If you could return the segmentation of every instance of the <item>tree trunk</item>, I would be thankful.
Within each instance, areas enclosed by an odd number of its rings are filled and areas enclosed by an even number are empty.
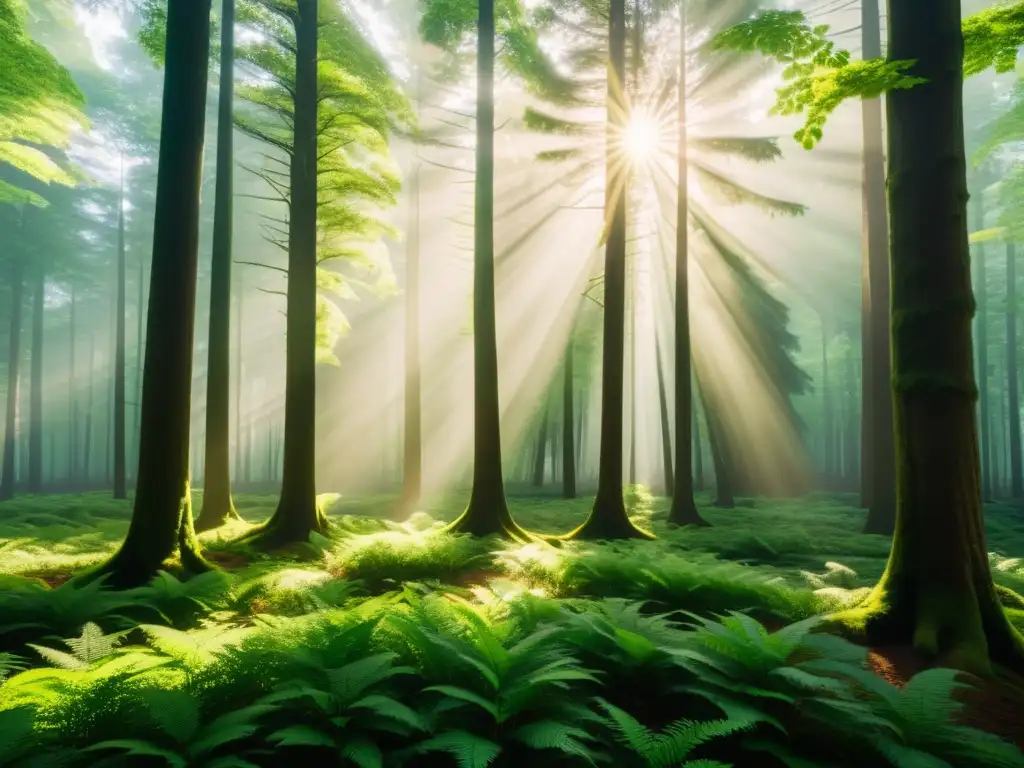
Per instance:
[[[545,399],[540,423],[538,429],[537,438],[534,456],[534,462],[531,483],[534,488],[543,488],[546,467],[547,453],[549,410],[547,400]]]
[[[206,420],[203,505],[196,522],[196,530],[203,531],[220,527],[228,521],[240,519],[232,501],[230,462],[230,387],[231,343],[230,335],[233,204],[233,132],[235,0],[223,0],[222,6],[215,201],[211,271],[206,403]]]
[[[87,488],[90,484],[90,467],[94,403],[95,369],[95,333],[90,331],[89,344],[89,356],[88,383],[86,399],[82,455],[82,478]]]
[[[912,644],[916,650],[943,665],[981,674],[990,673],[992,660],[1024,672],[1024,639],[1010,626],[997,597],[989,566],[980,502],[978,442],[971,337],[973,302],[969,269],[966,168],[964,144],[961,12],[958,0],[903,0],[889,3],[889,59],[915,62],[910,73],[925,82],[911,89],[891,91],[887,97],[890,219],[891,223],[893,383],[895,397],[897,516],[891,553],[885,574],[865,602],[834,620],[863,637],[871,646]]]
[[[418,507],[422,494],[422,373],[420,340],[420,163],[414,159],[409,178],[410,223],[406,251],[406,293],[404,350],[405,362],[403,477],[403,486],[399,508],[400,514],[408,514]]]
[[[242,419],[243,383],[244,379],[243,362],[244,294],[244,286],[239,286],[237,302],[235,357],[236,383],[235,390],[235,467],[236,479],[242,476],[244,456],[243,445]]]
[[[660,430],[662,454],[664,495],[669,496],[675,492],[671,425],[667,399],[667,390],[659,336],[656,325],[655,335],[656,370],[659,402]]]
[[[68,468],[69,490],[75,490],[78,479],[78,455],[77,451],[78,443],[78,426],[76,360],[76,339],[77,335],[76,298],[75,286],[72,279],[70,286],[69,321],[69,398],[68,402],[69,422],[69,433]]]
[[[675,338],[675,454],[674,483],[668,521],[670,525],[709,526],[697,510],[694,500],[692,469],[692,378],[689,309],[688,168],[688,146],[686,96],[687,80],[686,0],[680,0],[680,59],[679,68],[677,197],[674,334]]]
[[[735,508],[735,503],[733,474],[726,448],[727,439],[724,433],[724,427],[721,420],[705,400],[705,415],[715,475],[716,495],[713,506],[720,508]]]
[[[298,0],[295,21],[296,43],[296,83],[294,99],[294,142],[291,165],[290,211],[287,304],[286,378],[283,471],[280,500],[274,515],[256,535],[263,545],[274,546],[307,541],[311,532],[323,532],[327,527],[327,520],[317,503],[315,485],[315,446],[316,406],[315,366],[317,295],[317,139],[318,93],[317,57],[318,0]]]
[[[126,448],[125,444],[126,430],[126,352],[125,348],[126,274],[125,228],[124,213],[124,174],[122,153],[118,219],[118,252],[117,263],[115,353],[114,378],[113,447],[113,498],[118,499],[127,499],[126,476]]]
[[[1009,450],[1011,489],[1011,497],[1016,499],[1024,495],[1024,479],[1022,475],[1020,405],[1019,400],[1017,350],[1017,314],[1015,248],[1013,243],[1006,243],[1006,367],[1007,377]]]
[[[0,474],[0,500],[10,500],[15,496],[15,461],[17,446],[16,436],[18,392],[19,388],[19,371],[21,359],[21,330],[24,286],[23,261],[20,254],[15,254],[11,261],[10,287],[12,295],[8,350],[7,383],[3,461],[3,468]]]
[[[692,442],[694,458],[693,466],[694,486],[695,491],[704,491],[704,475],[703,452],[702,450],[698,404],[694,401],[691,411],[691,421],[693,432],[693,438]]]
[[[133,388],[133,396],[135,400],[133,408],[134,416],[134,425],[133,429],[134,441],[134,454],[130,466],[135,470],[134,479],[137,484],[137,472],[140,443],[141,421],[142,377],[144,350],[144,325],[145,285],[145,257],[140,254],[138,276],[138,283],[136,301],[137,312],[135,380]]]
[[[147,583],[167,559],[179,551],[182,567],[189,573],[209,568],[200,555],[193,528],[189,479],[190,401],[202,167],[210,30],[210,0],[168,4],[166,59],[152,259],[152,273],[142,405],[142,426],[138,478],[131,523],[124,543],[112,559],[88,576],[108,575],[110,585],[121,589]]]
[[[624,344],[626,277],[626,203],[628,196],[629,175],[620,158],[617,144],[626,120],[627,105],[623,86],[625,79],[625,0],[611,0],[609,18],[609,48],[607,141],[606,156],[606,219],[609,223],[605,243],[605,298],[603,324],[601,428],[597,494],[592,511],[586,522],[569,536],[593,539],[651,538],[650,534],[635,527],[626,513],[623,496]]]
[[[862,435],[862,485],[866,483],[868,493],[862,493],[862,505],[868,509],[864,532],[889,535],[894,531],[896,502],[894,438],[893,433],[893,399],[891,379],[889,236],[883,134],[882,102],[879,98],[862,102],[864,247],[868,301],[867,344],[862,351],[864,411],[861,424],[868,424]],[[862,7],[863,59],[882,57],[879,0],[864,0]]]
[[[447,529],[454,532],[483,536],[495,534],[518,540],[528,539],[529,535],[514,522],[507,507],[501,465],[500,416],[494,273],[494,121],[495,0],[479,0],[478,7],[476,138],[475,158],[476,166],[475,194],[473,331],[474,339],[474,460],[471,496],[466,511]]]
[[[45,271],[42,261],[35,264],[33,312],[32,319],[32,339],[29,438],[28,487],[30,493],[37,494],[42,492],[43,480],[43,337],[45,302]]]
[[[576,455],[575,434],[574,373],[574,355],[572,333],[568,341],[563,372],[563,407],[562,436],[562,498],[567,499],[576,499]]]
[[[993,498],[992,448],[989,386],[987,289],[987,279],[984,244],[980,243],[976,245],[975,258],[976,277],[974,287],[976,303],[975,328],[977,348],[977,374],[979,399],[980,445],[982,476],[982,492],[984,500],[989,501]],[[975,228],[979,231],[984,228],[984,213],[980,193],[975,204]]]

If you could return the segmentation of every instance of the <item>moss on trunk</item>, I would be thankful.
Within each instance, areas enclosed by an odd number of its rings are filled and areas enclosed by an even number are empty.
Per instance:
[[[849,632],[871,644],[910,644],[937,663],[980,674],[990,673],[992,661],[1024,672],[1024,640],[1011,626],[1002,610],[989,568],[981,510],[980,477],[971,336],[972,300],[966,214],[967,195],[963,129],[961,20],[958,0],[908,0],[890,4],[890,59],[916,61],[913,74],[926,79],[925,85],[888,94],[889,179],[892,258],[892,349],[896,447],[897,515],[890,560],[880,582],[862,605],[832,617],[827,626]]]

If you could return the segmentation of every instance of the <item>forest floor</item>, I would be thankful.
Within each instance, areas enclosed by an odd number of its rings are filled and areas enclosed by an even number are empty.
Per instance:
[[[206,682],[202,693],[189,687],[201,670],[223,675],[236,646],[251,658],[276,643],[292,664],[301,647],[356,653],[332,645],[354,625],[378,627],[363,657],[386,647],[397,659],[413,663],[421,686],[414,696],[389,676],[367,683],[371,702],[340,701],[334,688],[319,736],[297,728],[251,725],[210,742],[213,756],[251,754],[249,766],[278,764],[267,744],[298,751],[290,759],[320,760],[329,741],[357,765],[378,765],[359,750],[394,742],[387,754],[404,755],[402,765],[586,765],[597,754],[620,765],[677,765],[642,755],[643,742],[618,715],[626,711],[650,728],[663,728],[680,715],[699,721],[726,716],[736,733],[696,749],[695,757],[725,758],[736,765],[909,765],[912,758],[945,760],[921,765],[1024,765],[1024,757],[968,750],[953,721],[1001,735],[1024,747],[1024,693],[1017,684],[957,690],[953,675],[915,675],[924,666],[908,648],[852,649],[803,637],[814,617],[857,600],[882,574],[889,538],[860,534],[864,516],[852,496],[822,494],[797,500],[742,500],[734,510],[713,509],[697,499],[712,528],[671,530],[663,523],[668,501],[641,492],[630,496],[634,520],[657,533],[656,542],[522,546],[439,534],[465,503],[461,496],[438,500],[401,524],[387,520],[396,499],[386,496],[320,497],[334,526],[331,535],[273,558],[252,552],[233,540],[272,512],[277,499],[269,495],[236,495],[235,503],[244,520],[200,536],[209,559],[224,569],[181,583],[168,573],[151,586],[121,594],[63,586],[68,577],[110,555],[126,533],[131,503],[104,494],[24,497],[0,505],[0,737],[6,732],[3,713],[33,711],[34,732],[5,754],[0,738],[0,765],[15,765],[33,750],[94,747],[105,732],[84,701],[107,685],[147,693],[149,676],[178,667],[183,677],[169,688],[187,692],[204,722],[230,708],[226,701],[253,702],[262,692],[277,708],[292,702],[281,692],[295,672],[237,683]],[[1024,595],[1024,509],[993,504],[985,512],[996,582]],[[553,665],[529,686],[551,700],[524,698],[519,709],[505,713],[504,680],[519,643],[543,649],[541,636],[564,631],[573,655],[536,653]],[[528,530],[552,535],[570,530],[586,517],[591,499],[514,494],[509,499],[514,518]],[[148,748],[111,765],[177,764],[153,748],[188,755],[196,735],[153,726]],[[595,677],[605,681],[589,713],[551,710],[562,691],[591,685]],[[373,710],[391,724],[368,736],[339,725],[345,706]],[[853,664],[894,685],[890,691],[873,691],[855,672],[827,670],[828,664]],[[453,688],[468,673],[494,683],[495,704],[479,699],[485,692]],[[446,711],[467,707],[495,723],[444,725]],[[124,659],[163,660],[158,668],[123,676]],[[435,680],[428,662],[432,642],[447,655],[429,664],[454,666]],[[380,627],[401,624],[405,639],[400,649]],[[60,692],[42,690],[38,675],[61,677]],[[113,743],[99,748],[110,758],[133,747]],[[811,648],[824,668],[796,661]],[[431,690],[448,704],[419,700]],[[1024,628],[1024,611],[1007,611]],[[771,732],[788,732],[789,738],[770,739]]]

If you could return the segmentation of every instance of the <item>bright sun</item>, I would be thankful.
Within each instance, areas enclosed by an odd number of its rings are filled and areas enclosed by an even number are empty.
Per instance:
[[[624,149],[629,158],[634,162],[643,162],[650,158],[656,151],[661,138],[660,126],[655,118],[645,111],[637,111],[631,117],[625,128],[623,136]]]

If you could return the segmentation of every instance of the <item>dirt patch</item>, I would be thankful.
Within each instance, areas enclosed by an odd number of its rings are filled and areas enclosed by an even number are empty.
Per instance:
[[[958,723],[994,734],[1014,743],[1024,751],[1024,721],[1020,715],[1024,710],[1024,678],[1013,675],[1004,675],[1001,679],[985,680],[963,675],[962,680],[972,687],[959,689],[953,697],[964,705],[957,719]],[[923,658],[909,646],[870,648],[868,659],[869,667],[878,675],[894,686],[902,688],[911,677],[928,667]]]
[[[240,570],[246,567],[250,564],[249,558],[235,553],[227,552],[205,552],[204,557],[212,563],[225,570],[230,571]]]

